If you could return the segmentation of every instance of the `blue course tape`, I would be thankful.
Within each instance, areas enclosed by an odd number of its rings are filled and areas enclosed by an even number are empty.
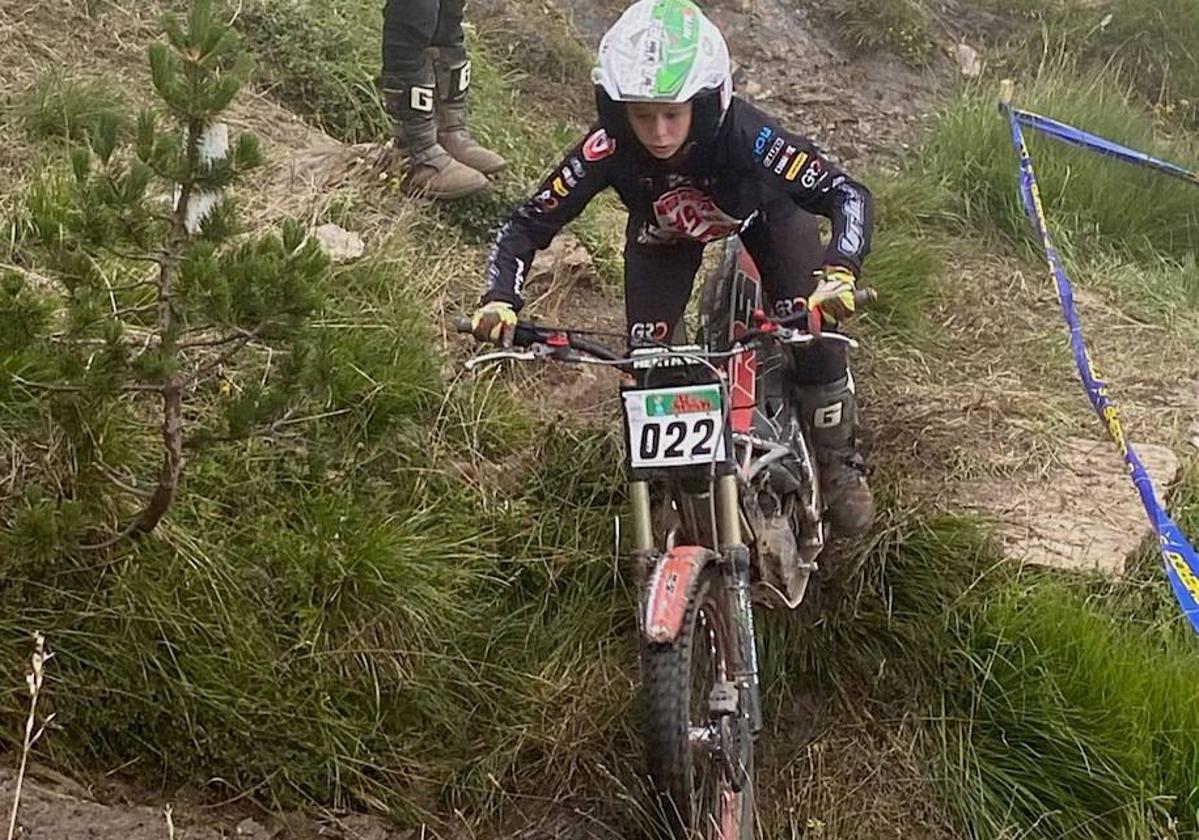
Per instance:
[[[1021,192],[1030,221],[1040,237],[1046,258],[1055,281],[1062,311],[1069,328],[1073,354],[1086,392],[1098,416],[1104,423],[1124,458],[1132,480],[1160,542],[1165,571],[1182,611],[1197,632],[1199,632],[1199,557],[1189,541],[1159,502],[1152,481],[1134,448],[1124,434],[1116,405],[1109,395],[1107,383],[1098,378],[1089,357],[1074,301],[1073,289],[1051,237],[1031,158],[1021,127],[1022,122],[1040,130],[1051,124],[1056,127],[1046,132],[1059,139],[1126,159],[1157,166],[1162,162],[1056,122],[1015,110],[1005,104],[1000,107],[1009,119],[1013,146],[1019,159]],[[1187,173],[1197,184],[1199,179]]]
[[[1017,109],[1011,109],[1011,113],[1020,124],[1034,129],[1065,143],[1124,161],[1150,167],[1165,174],[1199,185],[1199,174],[1179,165],[1160,159],[1038,114]]]

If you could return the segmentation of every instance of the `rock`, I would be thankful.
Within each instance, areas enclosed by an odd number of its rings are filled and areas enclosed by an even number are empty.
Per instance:
[[[540,283],[551,284],[556,281],[569,278],[586,273],[594,274],[595,270],[590,253],[574,235],[567,232],[558,233],[548,248],[537,254],[526,278],[526,284],[533,285]]]
[[[328,836],[342,840],[414,840],[416,832],[409,830],[402,830],[396,829],[375,817],[359,814],[345,816],[337,819],[334,831]]]
[[[359,234],[346,230],[338,225],[331,223],[326,223],[316,229],[315,235],[323,249],[334,263],[344,262],[356,259],[362,256],[365,250],[365,243]]]
[[[257,838],[260,840],[266,840],[269,836],[267,829],[251,818],[246,818],[237,824],[235,831],[236,837]]]
[[[1002,539],[1005,556],[1018,562],[1065,569],[1103,572],[1117,577],[1123,573],[1126,559],[1153,533],[1138,494],[1128,477],[1122,458],[1109,439],[1068,438],[1056,451],[1054,460],[1033,482],[990,480],[967,493],[980,513],[996,525]],[[1180,464],[1172,450],[1163,446],[1133,443],[1153,482],[1160,502],[1165,490],[1178,476]]]
[[[977,51],[972,47],[964,43],[960,43],[954,46],[953,53],[962,74],[970,78],[976,78],[982,74],[982,63]]]
[[[741,87],[741,92],[749,98],[760,101],[770,99],[775,97],[775,93],[772,88],[765,87],[757,81],[753,79],[748,79]]]

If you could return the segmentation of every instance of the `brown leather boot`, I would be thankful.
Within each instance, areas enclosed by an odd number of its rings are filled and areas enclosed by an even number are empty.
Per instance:
[[[440,145],[436,143],[417,152],[405,150],[408,172],[401,186],[409,196],[446,200],[452,200],[469,196],[486,190],[490,183],[484,174],[456,160]]]
[[[873,522],[876,507],[867,480],[865,463],[856,446],[855,431],[857,410],[856,397],[846,378],[824,385],[805,385],[798,388],[800,406],[811,435],[811,441],[819,467],[820,483],[830,525],[839,536],[855,536],[865,533]]]
[[[467,128],[467,100],[470,84],[471,63],[464,59],[453,61],[450,56],[440,53],[434,59],[438,98],[436,113],[438,128],[437,139],[444,149],[455,159],[486,175],[496,175],[505,168],[506,162],[502,156],[482,146],[472,137]]]
[[[405,156],[407,172],[403,182],[403,190],[410,195],[447,200],[465,197],[487,189],[490,183],[484,174],[456,160],[438,141],[435,114],[435,92],[432,66],[427,64],[419,78],[406,80],[389,77],[381,80],[381,89],[395,128],[395,145]]]

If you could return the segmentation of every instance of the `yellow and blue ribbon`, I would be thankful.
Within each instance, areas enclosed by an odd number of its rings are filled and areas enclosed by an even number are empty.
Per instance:
[[[1179,165],[1131,148],[1038,114],[1010,107],[1009,116],[1022,126],[1030,128],[1067,144],[1126,162],[1148,167],[1160,172],[1199,185],[1199,174]]]
[[[1090,360],[1074,300],[1073,288],[1050,234],[1029,150],[1021,126],[1028,126],[1064,142],[1129,162],[1149,166],[1170,175],[1185,178],[1199,185],[1199,176],[1183,168],[1044,117],[1015,109],[1005,100],[999,106],[1009,121],[1013,146],[1019,159],[1021,193],[1030,221],[1040,237],[1045,256],[1054,279],[1062,311],[1070,331],[1071,346],[1083,385],[1094,409],[1123,455],[1128,471],[1160,543],[1166,575],[1183,612],[1194,628],[1199,633],[1199,557],[1187,538],[1159,502],[1153,483],[1135,449],[1123,432],[1118,410],[1109,393],[1107,383],[1098,377]]]

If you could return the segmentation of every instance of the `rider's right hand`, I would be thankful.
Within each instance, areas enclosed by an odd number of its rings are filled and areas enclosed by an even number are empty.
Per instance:
[[[510,303],[503,301],[491,301],[476,310],[471,319],[471,332],[479,342],[489,342],[504,347],[511,347],[518,318],[514,308]]]

